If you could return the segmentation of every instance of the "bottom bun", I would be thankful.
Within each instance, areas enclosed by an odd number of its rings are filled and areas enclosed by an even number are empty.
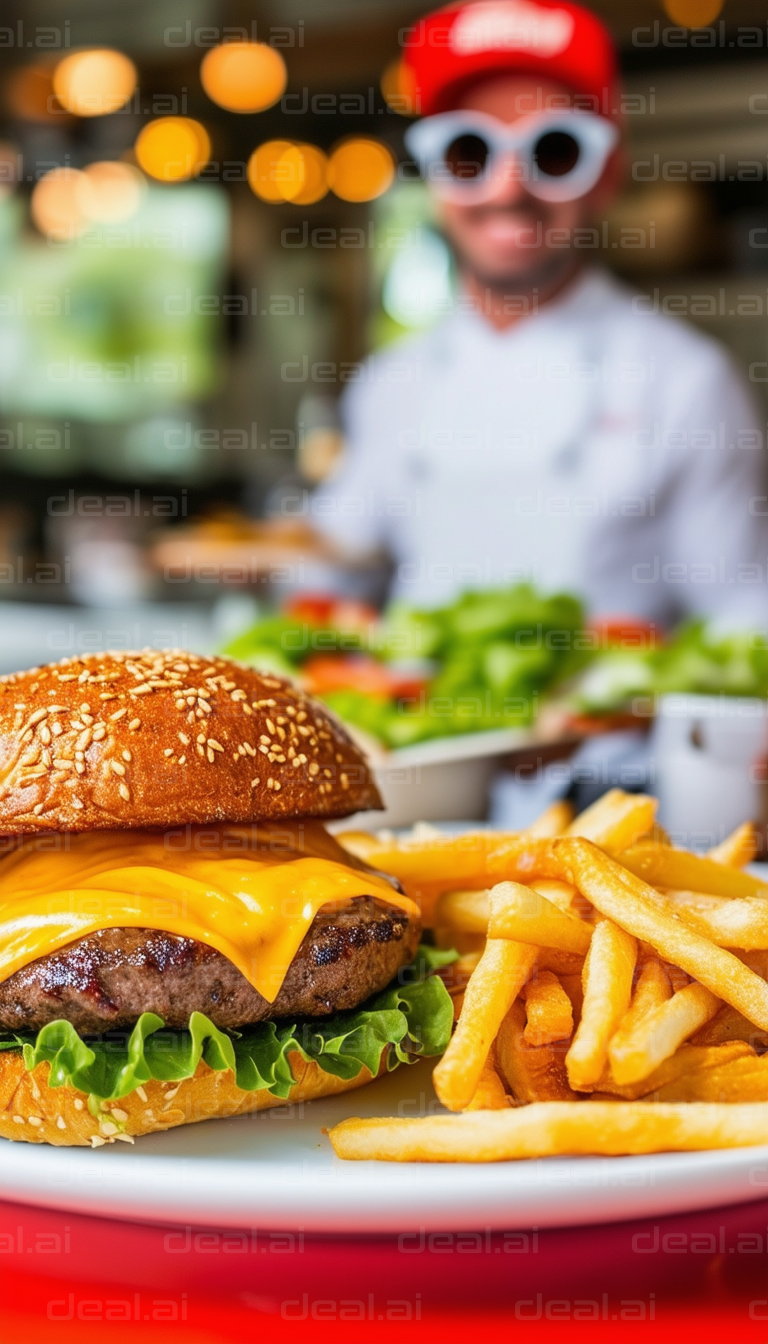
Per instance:
[[[0,1051],[0,1136],[8,1139],[65,1146],[99,1146],[116,1141],[132,1142],[134,1137],[165,1130],[175,1126],[299,1103],[356,1089],[373,1079],[366,1067],[352,1080],[343,1080],[320,1069],[314,1061],[306,1062],[297,1051],[287,1055],[295,1082],[286,1100],[264,1090],[249,1092],[238,1088],[231,1070],[214,1071],[201,1061],[193,1077],[179,1082],[148,1081],[127,1096],[102,1103],[98,1120],[88,1110],[87,1095],[70,1086],[48,1087],[49,1063],[40,1063],[32,1072],[26,1070],[21,1053]]]

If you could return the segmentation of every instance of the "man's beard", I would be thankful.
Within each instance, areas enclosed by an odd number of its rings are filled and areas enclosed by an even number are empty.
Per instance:
[[[451,241],[459,271],[465,277],[471,279],[476,287],[489,291],[497,299],[514,298],[529,295],[536,291],[543,297],[548,292],[558,289],[577,268],[577,259],[569,250],[548,254],[527,270],[503,275],[487,273],[474,261],[468,257]]]

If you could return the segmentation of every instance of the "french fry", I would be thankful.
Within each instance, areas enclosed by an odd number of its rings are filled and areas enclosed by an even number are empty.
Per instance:
[[[559,980],[571,1003],[574,1021],[577,1026],[581,1016],[583,1001],[583,967],[577,972],[567,972],[559,974]],[[538,965],[541,969],[541,957]]]
[[[573,1099],[575,1095],[569,1087],[564,1062],[564,1052],[550,1045],[532,1046],[525,1042],[525,1009],[519,1000],[512,1004],[501,1025],[495,1044],[496,1057],[499,1068],[516,1101],[522,1103],[559,1101]]]
[[[708,1047],[702,1047],[685,1044],[678,1049],[675,1054],[664,1061],[651,1075],[633,1084],[619,1085],[608,1071],[603,1074],[595,1091],[603,1095],[610,1095],[622,1100],[630,1101],[655,1098],[660,1090],[686,1076],[700,1074],[754,1053],[746,1043],[739,1041]]]
[[[640,1022],[644,1020],[648,1014],[672,997],[672,988],[666,971],[658,959],[654,958],[643,965],[628,1010],[608,1046],[608,1057],[613,1077],[616,1078],[613,1062],[614,1055],[620,1057],[626,1042],[631,1040]]]
[[[477,1089],[484,1064],[503,1018],[525,982],[536,960],[536,948],[505,940],[489,939],[465,990],[463,1006],[455,1032],[433,1074],[433,1083],[439,1099],[448,1110],[463,1110],[470,1102]]]
[[[553,838],[564,833],[573,818],[573,809],[570,804],[562,799],[551,804],[530,826],[526,828],[525,835],[533,839],[542,838]]]
[[[652,828],[658,803],[656,799],[647,795],[627,794],[618,789],[612,789],[575,818],[567,829],[566,835],[585,838],[612,852],[628,848]]]
[[[562,911],[533,888],[512,882],[501,882],[492,888],[490,894],[490,916],[488,924],[488,937],[496,939],[507,938],[537,946],[553,947],[568,952],[586,954],[594,931],[593,926]]]
[[[563,912],[570,912],[574,901],[580,899],[580,895],[572,885],[555,879],[540,878],[534,880],[527,884]]]
[[[435,923],[437,927],[455,929],[460,932],[487,935],[487,931],[490,908],[489,894],[487,890],[454,890],[442,894],[438,899],[435,910]]]
[[[681,1075],[675,1080],[658,1089],[654,1094],[654,1101],[691,1102],[711,1102],[730,1103],[768,1101],[768,1057],[749,1054],[709,1069]]]
[[[608,918],[596,925],[583,970],[584,997],[580,1022],[565,1061],[570,1086],[575,1090],[588,1090],[596,1085],[605,1067],[608,1045],[629,1007],[637,949],[636,940]]]
[[[495,1065],[493,1045],[481,1072],[477,1090],[466,1108],[467,1111],[504,1109],[513,1104]]]
[[[583,970],[584,958],[581,954],[568,952],[553,948],[540,947],[537,964],[539,971],[551,971],[559,977],[577,976],[580,981]]]
[[[746,822],[737,828],[718,845],[709,850],[707,857],[711,860],[729,867],[742,868],[753,860],[758,851],[758,837],[754,823]]]
[[[690,892],[670,892],[667,898],[681,919],[719,946],[737,948],[745,950],[768,950],[768,900],[762,897],[740,898],[722,898]]]
[[[749,874],[715,861],[666,846],[647,845],[629,848],[616,855],[620,863],[631,872],[652,885],[732,898],[768,897],[768,885]]]
[[[651,944],[664,959],[679,966],[718,997],[734,1006],[759,1027],[768,1029],[768,984],[752,972],[734,954],[716,946],[681,921],[658,893],[588,842],[580,839],[565,839],[553,842],[564,865],[565,875],[573,880],[601,913],[634,936]],[[721,872],[730,873],[734,871],[722,868]]]
[[[631,1084],[647,1077],[687,1039],[716,1014],[721,1001],[701,984],[691,984],[660,1004],[635,1023],[633,1030],[622,1034],[619,1040],[614,1037],[609,1048],[611,1071],[618,1084]]]
[[[337,1156],[350,1160],[449,1162],[479,1162],[564,1155],[599,1154],[612,1156],[670,1151],[688,1151],[763,1145],[768,1134],[768,1103],[716,1104],[700,1103],[688,1104],[569,1101],[538,1103],[514,1109],[412,1119],[347,1119],[328,1132]]]
[[[757,1028],[729,1004],[723,1004],[715,1016],[689,1039],[693,1046],[716,1046],[728,1042],[739,1041],[747,1043],[750,1047],[763,1051],[768,1049],[768,1033]]]
[[[573,1009],[569,998],[556,975],[551,972],[543,971],[529,981],[523,990],[526,1009],[525,1044],[532,1046],[541,1046],[560,1040],[569,1039],[573,1032]]]

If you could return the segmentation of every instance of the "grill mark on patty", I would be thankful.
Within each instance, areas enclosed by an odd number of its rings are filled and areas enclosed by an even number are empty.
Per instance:
[[[0,1027],[30,1031],[63,1016],[83,1034],[130,1027],[143,1011],[154,1011],[171,1027],[184,1027],[194,1009],[206,1013],[218,1027],[233,1029],[269,1018],[322,1016],[355,1007],[386,986],[415,953],[419,936],[419,924],[402,910],[377,897],[355,897],[340,908],[324,907],[315,917],[288,971],[275,1003],[269,1004],[222,953],[196,940],[160,931],[137,928],[101,930],[26,966],[0,984]]]

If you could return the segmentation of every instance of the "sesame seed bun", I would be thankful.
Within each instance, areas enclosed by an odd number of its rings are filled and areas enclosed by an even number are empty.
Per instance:
[[[348,1081],[323,1071],[315,1061],[305,1061],[297,1051],[287,1056],[295,1082],[286,1100],[264,1090],[249,1092],[238,1088],[231,1070],[214,1071],[201,1060],[193,1077],[179,1082],[149,1081],[118,1101],[104,1103],[98,1119],[89,1111],[87,1095],[68,1085],[52,1088],[48,1084],[50,1065],[45,1061],[28,1073],[20,1051],[0,1052],[0,1138],[64,1146],[100,1146],[195,1122],[223,1118],[315,1099],[352,1090],[371,1081],[372,1074],[364,1066],[356,1077]],[[380,1072],[387,1070],[383,1057]]]
[[[158,827],[221,822],[245,823],[294,817],[334,818],[383,805],[364,758],[332,713],[285,680],[221,657],[205,657],[177,650],[146,651],[88,654],[0,678],[0,835]]]

